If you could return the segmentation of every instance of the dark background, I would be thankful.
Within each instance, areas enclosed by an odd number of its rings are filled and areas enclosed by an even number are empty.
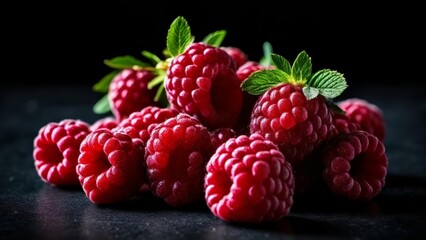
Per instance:
[[[292,62],[300,51],[305,50],[312,58],[314,71],[326,68],[334,69],[344,74],[350,86],[366,83],[383,83],[387,84],[391,81],[403,81],[421,83],[418,70],[421,66],[421,54],[423,47],[420,7],[405,1],[386,2],[381,4],[367,1],[304,1],[259,1],[235,3],[228,1],[198,1],[194,3],[158,1],[118,1],[95,3],[78,3],[74,1],[65,1],[48,3],[32,2],[28,3],[16,2],[7,7],[3,7],[3,39],[7,41],[3,46],[3,57],[9,65],[5,72],[13,76],[11,81],[5,81],[6,84],[23,85],[58,84],[83,84],[92,85],[111,70],[102,61],[121,55],[132,55],[139,58],[141,50],[147,50],[162,56],[161,52],[166,46],[167,31],[172,21],[178,16],[183,16],[188,22],[196,41],[201,41],[204,36],[214,31],[224,29],[228,32],[222,46],[235,46],[245,51],[251,60],[259,60],[262,55],[262,45],[265,40],[272,44],[274,52],[282,55]]]

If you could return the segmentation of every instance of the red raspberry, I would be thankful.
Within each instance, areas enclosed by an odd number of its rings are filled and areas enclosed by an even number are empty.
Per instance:
[[[148,83],[156,76],[148,70],[141,70],[125,69],[116,75],[110,84],[108,96],[111,109],[113,113],[119,122],[132,113],[140,110],[147,106],[156,105],[154,99],[157,89],[148,89]]]
[[[181,113],[174,117],[170,118],[164,122],[157,125],[153,130],[146,146],[146,162],[147,166],[148,180],[151,189],[154,195],[163,199],[170,206],[177,207],[189,204],[203,199],[203,183],[205,175],[205,166],[212,152],[209,131],[198,120],[185,113]]]
[[[236,138],[232,138],[218,148],[207,164],[207,174],[205,180],[205,198],[208,206],[213,214],[221,219],[226,221],[254,223],[254,222],[273,221],[280,219],[288,214],[293,203],[294,183],[294,178],[291,165],[286,161],[284,156],[279,150],[275,144],[270,141],[266,140],[259,134],[253,134],[249,136],[241,135]]]
[[[241,110],[242,102],[242,90],[235,73],[236,69],[235,64],[231,57],[222,49],[201,43],[192,43],[185,52],[173,58],[167,70],[167,76],[165,80],[165,87],[167,96],[172,108],[198,118],[202,124],[210,129],[225,127],[234,127]]]
[[[119,123],[118,127],[124,127],[132,126],[137,131],[137,135],[134,137],[139,137],[146,144],[149,138],[153,128],[160,123],[165,121],[167,119],[175,116],[179,113],[177,110],[169,108],[162,108],[155,106],[147,106],[140,111],[132,113],[129,116]]]
[[[78,177],[75,169],[77,164],[77,160],[80,152],[79,151],[80,144],[83,140],[90,132],[89,125],[81,120],[66,119],[57,123],[53,122],[49,123],[41,128],[34,140],[33,158],[35,159],[35,166],[38,174],[42,180],[53,185],[59,186],[74,185],[78,186],[79,184]]]
[[[93,131],[94,131],[101,128],[105,128],[111,130],[118,126],[118,121],[114,118],[109,116],[104,118],[99,119],[94,123],[90,126],[90,130]]]
[[[80,154],[78,158],[78,164],[76,168],[79,180],[87,197],[94,203],[99,204],[109,204],[127,200],[136,195],[143,184],[146,176],[144,169],[144,144],[140,139],[132,138],[128,135],[122,132],[113,132],[105,128],[96,130],[88,135],[81,144],[80,149]]]
[[[229,139],[237,136],[236,132],[231,128],[219,128],[210,132],[211,139],[212,145],[214,150],[218,148],[218,147]]]
[[[239,48],[235,47],[228,46],[226,47],[219,47],[223,50],[229,54],[234,61],[236,65],[237,69],[248,61],[248,57],[246,53]]]
[[[345,100],[338,103],[338,105],[341,109],[345,111],[347,116],[353,121],[359,123],[360,129],[368,132],[376,136],[379,140],[383,142],[385,137],[385,125],[384,116],[382,110],[378,106],[367,101],[363,99],[355,98],[351,98]]]
[[[364,200],[369,200],[378,194],[384,186],[387,173],[387,168],[388,162],[383,143],[375,136],[362,130],[358,130],[350,133],[337,135],[331,138],[324,146],[321,151],[321,156],[324,165],[323,176],[329,189],[335,194],[349,199]]]
[[[320,95],[308,101],[302,91],[302,86],[282,83],[274,87],[269,89],[260,96],[254,107],[251,119],[250,128],[251,133],[259,133],[269,140],[277,144],[286,157],[286,160],[293,164],[299,164],[305,156],[312,152],[321,142],[329,137],[332,126],[332,122],[331,113],[326,104],[324,96]]]

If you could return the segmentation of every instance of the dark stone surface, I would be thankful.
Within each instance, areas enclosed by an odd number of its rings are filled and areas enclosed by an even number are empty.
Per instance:
[[[124,203],[106,207],[97,206],[89,201],[80,188],[60,188],[51,186],[41,181],[35,170],[32,156],[33,140],[40,128],[48,122],[59,121],[66,118],[77,118],[92,123],[100,117],[92,113],[91,108],[99,97],[86,86],[55,87],[26,89],[19,87],[0,88],[1,117],[0,139],[0,239],[287,239],[426,239],[425,211],[426,195],[426,151],[425,144],[426,98],[423,93],[423,89],[403,85],[384,88],[378,87],[363,88],[351,87],[339,98],[356,97],[363,98],[379,106],[384,112],[387,125],[387,133],[385,144],[389,162],[387,181],[381,193],[370,202],[355,202],[337,198],[324,193],[301,196],[296,197],[290,214],[279,222],[253,225],[231,224],[214,217],[202,203],[182,209],[174,209],[148,194]]]

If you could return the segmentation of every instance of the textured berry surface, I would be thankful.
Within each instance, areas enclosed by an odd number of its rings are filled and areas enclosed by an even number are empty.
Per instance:
[[[250,124],[250,133],[259,133],[267,139],[277,144],[286,157],[286,160],[293,164],[297,164],[301,162],[305,156],[312,152],[321,142],[329,137],[331,133],[332,123],[331,113],[326,104],[324,98],[320,95],[308,101],[302,91],[301,87],[283,83],[271,88],[261,95],[255,105],[253,111]]]
[[[108,117],[103,118],[98,120],[91,125],[90,128],[91,131],[94,131],[101,128],[105,128],[111,130],[118,126],[118,121],[113,117],[108,116]]]
[[[42,180],[53,185],[60,186],[66,186],[79,185],[78,177],[75,170],[79,154],[79,150],[80,144],[83,140],[90,132],[89,125],[81,120],[66,119],[57,123],[53,122],[47,124],[40,129],[34,141],[33,157],[35,161],[35,166],[38,174]]]
[[[97,204],[108,204],[115,203],[129,199],[138,193],[145,180],[144,159],[144,145],[140,139],[132,138],[128,135],[122,132],[114,132],[107,129],[98,129],[88,135],[81,144],[80,149],[80,154],[78,158],[78,164],[76,168],[79,180],[87,197],[93,202]]]
[[[341,109],[345,111],[347,116],[354,122],[359,123],[360,129],[368,132],[376,136],[380,141],[384,141],[385,137],[386,130],[383,112],[378,106],[367,101],[363,99],[355,98],[351,98],[342,101],[337,104]]]
[[[207,167],[207,174],[205,180],[205,198],[208,206],[214,215],[226,221],[237,222],[247,222],[249,223],[278,220],[289,214],[293,202],[294,186],[294,179],[291,164],[285,160],[285,158],[273,142],[265,140],[260,134],[253,134],[249,136],[243,135],[230,139],[219,147],[209,161]]]
[[[375,136],[364,131],[359,130],[351,133],[337,135],[331,138],[324,146],[321,152],[321,156],[323,163],[323,176],[329,188],[334,194],[345,197],[349,199],[365,200],[369,200],[378,194],[384,186],[387,173],[387,168],[388,162],[383,143]]]
[[[213,149],[216,150],[218,147],[229,139],[237,136],[236,132],[231,128],[219,128],[210,132],[211,140]]]
[[[146,146],[146,161],[149,185],[154,195],[162,199],[171,206],[176,207],[183,206],[203,199],[203,183],[205,175],[205,167],[209,158],[212,153],[212,149],[209,132],[197,119],[184,113],[180,113],[175,117],[170,118],[164,122],[157,125],[153,130]]]
[[[200,43],[193,43],[188,47],[186,51],[173,59],[170,64],[167,70],[167,76],[165,80],[165,86],[167,97],[172,107],[180,112],[186,113],[199,119],[201,123],[210,129],[222,127],[234,127],[241,110],[242,104],[242,90],[236,75],[236,67],[234,62],[230,56],[222,49]]]
[[[338,113],[332,112],[332,119],[333,125],[332,134],[330,135],[334,135],[344,133],[349,133],[358,130],[360,130],[360,126],[358,122],[355,121],[350,119],[347,115]]]
[[[148,83],[156,76],[149,71],[143,70],[124,69],[116,75],[110,84],[108,96],[111,109],[116,118],[119,122],[132,113],[140,110],[147,106],[156,105],[154,101],[154,97],[156,93],[156,89],[148,89]]]
[[[246,53],[239,48],[230,46],[226,46],[228,47],[222,47],[220,48],[226,51],[231,57],[234,61],[236,65],[237,69],[248,61],[248,57]]]
[[[177,110],[169,108],[162,108],[155,106],[147,106],[140,111],[132,113],[129,116],[119,123],[118,127],[126,127],[131,126],[137,131],[137,135],[134,137],[139,137],[146,144],[154,127],[159,124],[163,122],[169,118],[176,116],[179,112]]]

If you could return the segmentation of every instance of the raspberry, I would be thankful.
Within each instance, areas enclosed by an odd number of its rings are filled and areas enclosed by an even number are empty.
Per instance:
[[[355,98],[351,98],[340,102],[338,104],[339,107],[346,112],[346,114],[353,122],[357,122],[361,128],[358,129],[366,131],[376,136],[379,140],[383,142],[385,138],[385,131],[386,133],[384,117],[382,110],[378,106],[367,101],[363,99]]]
[[[266,140],[259,134],[253,134],[249,136],[243,135],[230,139],[219,147],[209,161],[207,165],[207,174],[205,180],[205,198],[208,206],[213,214],[223,220],[233,222],[243,222],[250,223],[279,220],[288,214],[293,203],[294,183],[294,178],[291,165],[286,161],[284,156],[279,150],[275,144],[270,141]]]
[[[173,207],[180,207],[203,199],[203,183],[205,175],[205,167],[212,152],[212,148],[209,133],[206,127],[201,124],[196,118],[184,113],[180,113],[175,117],[169,118],[164,122],[157,125],[153,130],[146,146],[146,161],[148,177],[148,181],[151,190],[155,196],[163,199],[169,205]]]
[[[81,144],[80,149],[80,154],[78,158],[78,164],[76,168],[79,180],[88,199],[94,203],[99,204],[108,204],[115,203],[129,199],[138,193],[145,180],[146,175],[143,163],[144,161],[144,144],[140,139],[132,138],[124,132],[114,132],[104,128],[96,130],[88,135]]]
[[[33,157],[35,161],[35,166],[38,174],[42,180],[53,185],[60,186],[68,186],[79,185],[78,177],[75,170],[79,153],[79,147],[84,138],[90,133],[89,125],[81,120],[67,119],[58,122],[60,123],[52,122],[47,124],[40,129],[34,140],[34,144]]]
[[[244,64],[248,61],[248,57],[246,53],[241,50],[240,48],[236,47],[226,46],[228,47],[219,47],[231,56],[235,63],[237,68],[238,68]]]
[[[326,104],[323,96],[320,95],[308,101],[302,91],[302,87],[295,85],[285,83],[281,83],[274,87],[269,89],[263,94],[259,98],[254,107],[251,119],[250,128],[251,133],[259,133],[267,139],[277,144],[289,162],[293,164],[299,164],[305,156],[312,152],[321,142],[329,137],[332,124],[331,113]]]
[[[90,130],[93,131],[94,131],[101,128],[105,128],[111,130],[116,127],[117,127],[118,123],[118,121],[114,118],[109,116],[104,118],[99,119],[94,123],[90,126]]]
[[[225,127],[234,127],[241,110],[242,102],[242,90],[235,73],[236,69],[235,64],[231,57],[222,49],[201,43],[192,43],[183,53],[173,58],[167,70],[167,76],[165,80],[165,84],[166,94],[172,108],[190,115],[197,118],[202,124],[210,129]]]
[[[321,158],[323,162],[323,176],[329,189],[336,195],[345,197],[349,199],[364,200],[369,200],[378,194],[384,186],[387,173],[387,168],[388,162],[383,143],[375,136],[370,133],[360,130],[349,133],[337,135],[331,138],[324,146],[321,150]]]
[[[169,118],[176,116],[179,112],[177,110],[169,108],[162,108],[155,106],[147,106],[140,111],[132,113],[129,116],[119,123],[118,127],[124,127],[132,126],[137,131],[137,135],[134,137],[139,137],[146,144],[150,136],[150,133],[155,126]]]
[[[214,150],[218,148],[218,147],[229,139],[237,136],[236,132],[231,128],[219,128],[210,132],[212,146]]]
[[[147,106],[156,105],[154,99],[157,89],[148,89],[148,83],[156,76],[148,70],[141,70],[125,69],[116,75],[110,84],[109,87],[108,99],[113,113],[119,122],[132,113],[140,110]]]

